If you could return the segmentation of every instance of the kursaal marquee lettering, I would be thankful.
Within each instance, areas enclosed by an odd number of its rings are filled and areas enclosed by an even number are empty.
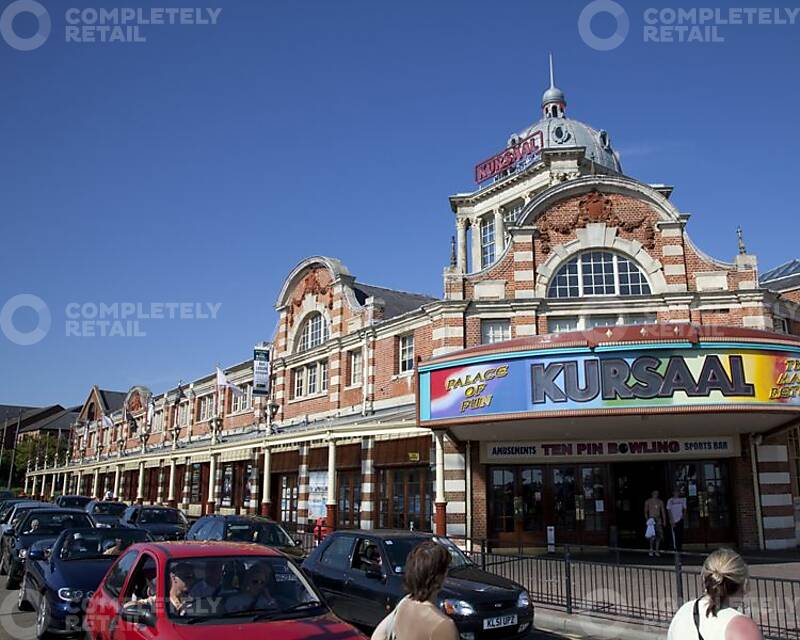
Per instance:
[[[670,398],[677,392],[682,392],[691,397],[707,397],[714,391],[718,391],[724,396],[755,397],[755,386],[746,380],[743,359],[737,355],[728,356],[730,376],[717,355],[706,355],[700,374],[695,378],[681,355],[670,356],[663,374],[658,372],[663,360],[654,356],[644,355],[634,359],[631,363],[621,358],[587,359],[583,361],[583,373],[581,385],[578,360],[568,360],[531,364],[533,405],[550,402],[559,403],[570,401],[579,402],[588,402],[600,396],[605,400],[616,400]]]

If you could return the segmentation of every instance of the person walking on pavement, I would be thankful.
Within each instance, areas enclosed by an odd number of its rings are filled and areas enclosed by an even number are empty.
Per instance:
[[[382,620],[371,636],[371,640],[460,640],[454,621],[438,608],[436,600],[445,578],[450,560],[450,554],[443,546],[433,541],[429,540],[418,544],[409,555],[405,566],[404,585],[409,594],[400,601],[392,612]]]
[[[649,541],[650,549],[649,556],[655,555],[660,557],[660,545],[663,538],[663,530],[666,519],[665,509],[663,501],[659,497],[659,490],[653,490],[649,499],[644,502],[644,516],[648,526],[648,534],[652,525],[653,536],[647,535]]]
[[[667,502],[666,508],[671,528],[672,534],[673,549],[677,552],[682,551],[682,543],[685,519],[687,512],[687,503],[686,498],[682,497],[680,488],[676,487],[671,498]]]
[[[672,619],[668,632],[667,640],[763,640],[762,634],[752,619],[736,610],[746,592],[749,571],[746,564],[739,554],[727,548],[721,548],[711,553],[705,560],[701,575],[704,593],[701,597],[683,604]]]

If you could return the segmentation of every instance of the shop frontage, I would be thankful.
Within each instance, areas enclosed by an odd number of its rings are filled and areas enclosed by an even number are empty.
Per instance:
[[[763,439],[795,422],[800,414],[799,387],[800,343],[766,332],[730,329],[712,331],[687,325],[670,328],[670,340],[664,340],[664,327],[624,327],[520,340],[458,352],[420,366],[419,422],[472,447],[472,535],[510,545],[580,544],[637,547],[646,546],[644,504],[655,490],[665,503],[676,491],[687,503],[683,542],[690,545],[740,544],[757,528],[762,499],[760,482],[768,477],[756,452]]]

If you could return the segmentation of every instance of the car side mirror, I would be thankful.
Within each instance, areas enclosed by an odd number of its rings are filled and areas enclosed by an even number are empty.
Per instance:
[[[131,605],[122,608],[120,615],[122,620],[136,624],[141,624],[150,627],[156,627],[156,617],[154,612],[149,607],[138,605]]]
[[[28,553],[27,557],[32,561],[42,561],[46,560],[49,556],[49,549],[35,548],[31,548]]]
[[[302,547],[302,540],[298,538],[297,538],[293,540],[293,541],[296,547],[297,546]]]

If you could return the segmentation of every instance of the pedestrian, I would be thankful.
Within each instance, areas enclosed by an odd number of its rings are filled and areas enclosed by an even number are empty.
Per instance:
[[[653,490],[649,499],[644,502],[644,516],[647,528],[646,537],[648,538],[650,549],[649,556],[660,556],[660,546],[663,535],[663,528],[666,521],[664,502],[660,499],[658,490]],[[653,536],[648,535],[652,527]],[[650,520],[654,521],[651,524]]]
[[[701,573],[704,595],[681,606],[672,619],[668,632],[667,640],[763,640],[762,634],[752,619],[737,610],[746,592],[749,571],[747,565],[739,554],[730,549],[720,548],[711,553],[705,560]]]
[[[682,543],[685,519],[687,512],[687,502],[685,497],[682,497],[680,488],[676,487],[673,491],[673,495],[667,502],[666,508],[670,523],[672,534],[673,547],[676,552],[682,551]]]
[[[405,567],[404,582],[408,595],[400,601],[392,612],[384,618],[372,634],[371,640],[458,640],[459,636],[456,626],[452,619],[438,608],[436,600],[445,578],[450,560],[450,554],[443,546],[431,540],[418,544],[408,556]]]

